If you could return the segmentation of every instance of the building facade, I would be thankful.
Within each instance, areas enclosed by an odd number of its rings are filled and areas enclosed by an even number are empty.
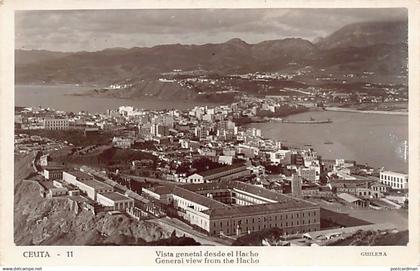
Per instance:
[[[383,171],[381,172],[380,173],[380,182],[394,189],[408,189],[408,174],[390,171]]]
[[[210,235],[240,235],[272,228],[280,228],[285,235],[320,230],[320,209],[319,205],[260,187],[236,181],[225,181],[212,183],[194,184],[188,184],[181,186],[162,186],[152,189],[142,190],[163,203],[174,207],[182,217],[190,223],[204,230]]]
[[[49,118],[45,118],[43,122],[43,126],[45,130],[65,130],[69,128],[69,123],[68,119],[61,119]]]
[[[63,179],[63,172],[64,168],[62,167],[45,167],[44,170],[44,176],[46,180],[59,180]]]
[[[63,171],[63,180],[68,183],[73,185],[80,189],[80,191],[85,193],[89,198],[96,201],[97,199],[97,194],[107,192],[113,192],[113,187],[102,182],[96,180],[91,176],[83,172],[79,171]]]
[[[113,210],[124,211],[133,207],[134,207],[134,199],[125,196],[117,192],[103,192],[97,194],[97,202],[100,204]]]

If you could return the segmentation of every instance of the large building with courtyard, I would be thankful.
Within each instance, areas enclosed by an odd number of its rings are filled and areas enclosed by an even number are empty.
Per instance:
[[[240,235],[259,231],[271,228],[280,228],[286,234],[302,233],[320,230],[320,206],[314,203],[260,187],[237,181],[225,181],[219,182],[195,184],[158,186],[147,189],[143,188],[143,193],[165,204],[173,207],[177,210],[179,215],[189,222],[205,231],[210,235]]]

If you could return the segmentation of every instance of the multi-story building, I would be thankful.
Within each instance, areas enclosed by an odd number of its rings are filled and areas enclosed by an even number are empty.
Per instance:
[[[69,128],[69,123],[68,119],[63,119],[49,118],[45,118],[43,122],[43,126],[45,130],[64,130]]]
[[[276,150],[278,151],[268,153],[270,162],[277,164],[281,163],[284,164],[290,164],[291,162],[292,152],[289,150]]]
[[[383,171],[381,172],[380,173],[380,182],[394,189],[408,189],[408,175],[403,173],[396,172],[390,171]]]
[[[83,192],[91,199],[97,201],[97,194],[107,192],[113,192],[113,187],[102,182],[95,180],[94,177],[86,173],[76,170],[69,171],[63,171],[63,179],[64,181],[77,187]]]
[[[61,180],[63,177],[63,173],[64,167],[60,166],[48,166],[44,168],[44,175],[45,179],[50,180]]]
[[[127,149],[131,147],[134,142],[135,141],[131,138],[119,137],[113,137],[113,138],[112,142],[113,146],[120,148]]]
[[[301,233],[320,230],[320,206],[314,203],[275,192],[267,189],[236,181],[225,181],[212,183],[194,184],[189,184],[181,186],[161,186],[142,190],[143,192],[156,199],[177,209],[184,219],[208,232],[209,235],[237,235],[259,231],[270,228],[279,228],[286,234]]]
[[[316,169],[310,168],[300,167],[297,172],[298,172],[299,176],[309,181],[315,182],[315,181],[319,180],[319,175],[316,174]]]

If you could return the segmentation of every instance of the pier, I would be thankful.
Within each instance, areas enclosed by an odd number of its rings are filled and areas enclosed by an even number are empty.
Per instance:
[[[332,123],[332,120],[328,119],[324,120],[316,120],[312,118],[308,120],[292,120],[277,118],[272,118],[272,120],[277,120],[283,123],[298,124],[321,124]]]

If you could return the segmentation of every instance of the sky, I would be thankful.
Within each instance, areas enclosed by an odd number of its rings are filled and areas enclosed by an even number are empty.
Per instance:
[[[150,10],[65,10],[15,11],[15,48],[20,49],[41,49],[55,51],[96,51],[108,48],[122,47],[126,48],[139,47],[150,47],[162,44],[192,44],[221,43],[233,38],[239,38],[252,44],[267,40],[281,39],[291,37],[299,37],[312,41],[317,38],[327,36],[345,25],[358,22],[368,21],[407,20],[407,9],[303,9],[298,9],[226,9]]]

